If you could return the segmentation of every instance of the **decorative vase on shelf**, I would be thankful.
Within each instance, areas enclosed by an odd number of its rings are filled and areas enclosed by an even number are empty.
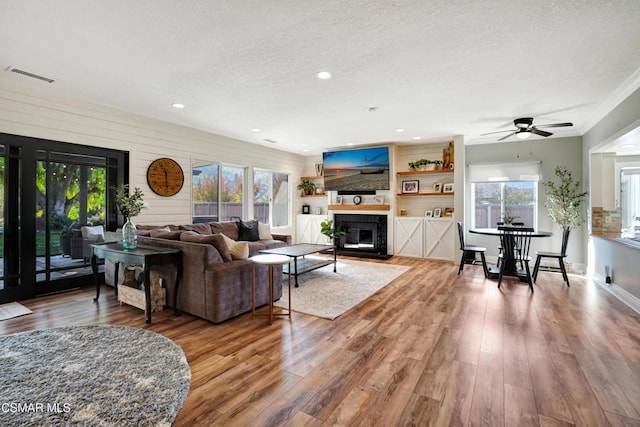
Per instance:
[[[135,224],[132,222],[130,216],[125,223],[122,228],[122,244],[124,250],[135,250],[137,247],[137,230]]]

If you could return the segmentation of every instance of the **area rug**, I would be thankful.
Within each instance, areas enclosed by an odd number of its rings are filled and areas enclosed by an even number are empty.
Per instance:
[[[299,276],[299,288],[294,288],[294,279],[292,276],[292,310],[332,320],[363,301],[407,271],[410,267],[349,260],[337,260],[337,273],[333,273],[333,264],[318,269]],[[286,308],[288,303],[287,275],[283,279],[283,296],[273,305]]]
[[[15,302],[0,305],[0,321],[32,313],[32,311],[26,307],[19,303]]]
[[[94,426],[170,426],[189,392],[191,372],[182,349],[166,337],[143,329],[120,326],[71,326],[0,336],[0,424],[4,426],[32,425],[43,426],[89,425]]]

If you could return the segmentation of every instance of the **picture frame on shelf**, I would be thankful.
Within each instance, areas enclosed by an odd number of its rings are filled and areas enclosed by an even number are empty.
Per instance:
[[[443,217],[452,217],[454,212],[454,208],[452,207],[445,207],[443,215],[445,216]]]
[[[441,208],[437,207],[438,208],[434,208],[433,213],[433,217],[436,218],[440,218],[441,216],[442,211]]]
[[[384,205],[385,201],[385,196],[383,195],[375,195],[374,198],[375,203],[380,205]]]
[[[417,180],[406,180],[402,181],[402,193],[405,194],[417,194],[419,191],[419,181]]]
[[[442,183],[438,182],[435,182],[433,185],[433,192],[438,193],[442,192]]]
[[[453,193],[454,191],[454,183],[445,183],[443,187],[443,192],[446,193]]]
[[[315,195],[324,195],[324,188],[322,187],[316,187],[315,191]]]
[[[404,217],[408,216],[408,211],[405,209],[401,209],[400,212],[400,216]]]
[[[433,211],[431,210],[426,210],[425,213],[425,217],[429,218],[433,217]]]
[[[336,204],[338,205],[342,205],[343,203],[343,196],[341,195],[337,195],[335,201]]]

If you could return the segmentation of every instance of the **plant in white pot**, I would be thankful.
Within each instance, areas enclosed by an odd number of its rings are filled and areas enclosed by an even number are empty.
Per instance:
[[[144,206],[144,193],[137,187],[135,187],[133,193],[130,193],[128,185],[125,185],[116,191],[115,202],[117,211],[123,215],[125,219],[125,222],[122,228],[122,239],[123,249],[128,250],[133,250],[137,248],[137,230],[131,219],[139,214]]]

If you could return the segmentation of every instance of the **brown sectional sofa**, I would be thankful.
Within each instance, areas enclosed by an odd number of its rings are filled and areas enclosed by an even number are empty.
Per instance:
[[[162,226],[138,225],[138,244],[173,248],[182,250],[183,270],[178,293],[178,310],[218,323],[251,310],[252,300],[251,292],[252,262],[246,259],[224,261],[222,252],[226,247],[219,250],[212,244],[179,240],[183,233],[187,233],[192,241],[196,234],[205,236],[221,233],[234,240],[238,240],[238,222],[214,222],[205,224],[172,225]],[[287,235],[272,234],[272,239],[264,239],[248,242],[250,255],[255,255],[262,249],[286,246],[291,244],[291,236]],[[260,306],[268,303],[268,266],[256,266],[256,305]],[[174,307],[173,295],[175,272],[175,266],[165,266],[159,270],[167,291],[167,305]],[[282,267],[275,269],[274,292],[274,300],[280,299],[282,292]],[[106,272],[107,280],[113,282],[113,265],[109,265]],[[169,231],[157,230],[161,228]]]

